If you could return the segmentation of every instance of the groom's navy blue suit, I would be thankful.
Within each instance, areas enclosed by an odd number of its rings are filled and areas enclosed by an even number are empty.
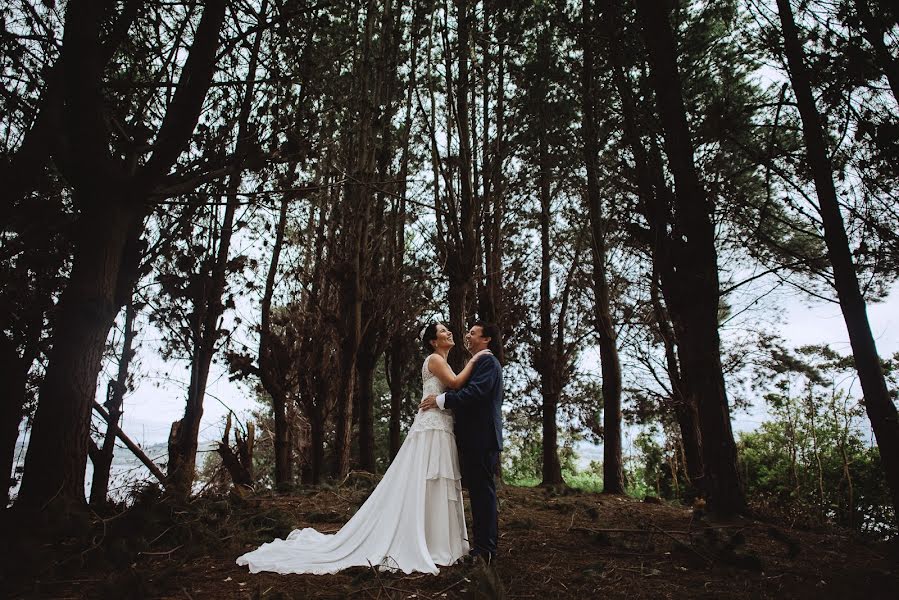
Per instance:
[[[496,490],[494,478],[499,452],[502,448],[502,421],[501,408],[503,397],[502,367],[496,357],[490,353],[478,359],[467,383],[459,390],[445,392],[443,409],[453,409],[455,418],[455,432],[461,451],[461,468],[469,490],[472,512],[474,541],[473,552],[491,558],[496,554],[498,532]]]

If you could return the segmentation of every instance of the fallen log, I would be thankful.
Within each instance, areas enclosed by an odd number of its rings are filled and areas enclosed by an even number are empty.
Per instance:
[[[104,407],[95,401],[93,405],[94,410],[106,420],[113,432],[140,461],[144,464],[164,487],[166,482],[166,477],[157,465],[144,453],[140,447],[131,440],[111,418],[109,414]]]

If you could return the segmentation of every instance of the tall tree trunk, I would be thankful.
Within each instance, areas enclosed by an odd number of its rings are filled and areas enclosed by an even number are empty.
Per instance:
[[[328,416],[328,397],[331,393],[329,386],[323,377],[319,377],[316,381],[317,385],[314,391],[316,398],[310,409],[310,435],[311,439],[310,458],[311,465],[310,472],[311,484],[320,484],[325,473],[325,429]]]
[[[308,463],[303,470],[303,483],[319,484],[324,471],[325,421],[333,401],[328,375],[334,366],[326,363],[327,356],[325,347],[314,334],[324,327],[319,318],[319,302],[328,295],[329,280],[325,276],[325,264],[329,259],[326,249],[332,247],[336,226],[335,219],[327,214],[326,206],[331,206],[331,215],[336,212],[335,205],[323,197],[318,211],[319,215],[315,228],[315,241],[308,256],[320,257],[313,264],[308,286],[310,292],[305,296],[302,312],[306,317],[302,325],[299,355],[306,360],[300,371],[301,381],[298,400],[298,405],[308,420],[310,427],[310,442]],[[331,189],[329,178],[326,173],[322,176],[325,190]],[[314,208],[310,213],[310,229],[315,215]],[[330,151],[326,156],[325,164],[330,164]]]
[[[431,111],[427,112],[419,98],[420,109],[430,116],[427,120],[433,180],[433,198],[435,217],[435,247],[438,264],[443,265],[443,272],[448,281],[447,304],[449,315],[449,328],[459,340],[466,329],[465,323],[471,296],[472,283],[471,278],[465,276],[462,236],[459,223],[468,219],[460,216],[459,203],[454,185],[452,167],[448,161],[442,161],[438,148],[437,113],[438,115],[434,76],[426,79]],[[447,21],[445,17],[442,32],[445,59],[446,103],[452,106],[455,92],[452,74],[452,55],[447,33]],[[433,61],[433,44],[437,11],[432,11],[429,21],[429,29],[426,68],[429,73],[435,68]],[[463,367],[466,352],[460,343],[449,352],[448,361],[451,367],[458,372]],[[446,145],[451,148],[453,140],[452,111],[447,109]],[[455,118],[467,120],[467,115],[460,114],[457,106],[455,113]],[[444,2],[444,14],[449,13],[449,1]],[[460,21],[460,27],[467,33],[467,22]]]
[[[676,335],[681,350],[682,372],[686,390],[696,398],[699,412],[710,509],[723,516],[745,511],[745,501],[736,461],[736,453],[720,357],[720,342],[718,332],[718,273],[711,205],[699,180],[693,160],[694,156],[678,68],[676,46],[667,8],[647,0],[637,0],[637,10],[648,54],[651,80],[664,134],[666,152],[675,183],[675,240],[681,239],[673,248],[677,270],[677,293],[673,293],[668,308],[679,317],[675,319]]]
[[[599,335],[600,358],[602,377],[603,411],[603,480],[604,492],[619,494],[624,493],[624,480],[622,460],[621,411],[621,393],[622,389],[621,370],[617,347],[617,333],[612,319],[611,304],[606,266],[606,245],[601,197],[597,177],[598,140],[596,127],[594,55],[593,35],[594,27],[593,9],[590,0],[583,0],[583,32],[582,37],[583,59],[582,102],[584,148],[584,157],[586,168],[588,210],[591,227],[591,248],[593,260],[593,284],[595,303],[596,329]]]
[[[342,277],[339,290],[339,303],[340,341],[338,349],[338,381],[334,476],[340,478],[344,477],[350,470],[352,441],[353,409],[356,378],[356,369],[357,357],[362,337],[361,257],[362,247],[362,233],[361,228],[367,226],[367,215],[363,216],[362,205],[366,202],[359,198],[363,193],[358,184],[349,184],[347,194],[356,197],[345,202],[353,207],[357,218],[344,220],[344,226],[351,231],[343,233],[346,237],[343,243],[350,245],[349,254],[346,261],[341,263]]]
[[[196,472],[196,456],[198,449],[198,435],[203,412],[203,404],[210,367],[213,358],[216,338],[214,334],[217,319],[209,319],[210,314],[221,310],[214,306],[216,286],[214,283],[207,295],[196,297],[192,324],[194,343],[190,380],[184,415],[180,420],[172,423],[168,443],[167,485],[166,490],[171,496],[183,500],[188,498],[191,492]],[[233,211],[226,210],[225,225],[229,225],[228,216],[233,220]],[[213,325],[210,331],[205,330],[211,320]],[[223,247],[229,245],[222,240]]]
[[[455,107],[452,122],[459,131],[459,183],[458,210],[454,205],[448,208],[453,213],[447,224],[451,226],[447,233],[452,241],[449,246],[445,269],[449,280],[448,306],[449,310],[449,327],[459,340],[467,330],[476,308],[476,293],[475,272],[477,267],[478,241],[476,226],[479,210],[472,183],[472,171],[473,167],[469,101],[471,90],[469,57],[470,53],[472,21],[471,6],[464,0],[455,0],[457,19],[457,36],[455,52],[458,74],[454,97]],[[464,365],[467,353],[462,344],[457,344],[450,352],[449,363],[457,373]]]
[[[39,355],[41,338],[46,308],[40,306],[32,314],[32,321],[24,334],[25,339],[24,346],[20,351],[12,337],[5,334],[0,335],[0,380],[7,382],[7,396],[0,404],[0,468],[5,469],[6,481],[0,482],[3,494],[1,508],[5,508],[9,500],[9,490],[14,481],[12,474],[14,466],[16,446],[19,434],[19,428],[23,418],[26,401],[29,371]]]
[[[82,505],[84,501],[84,479],[88,448],[91,408],[107,336],[118,310],[116,290],[126,242],[138,216],[137,207],[125,204],[105,206],[98,203],[82,213],[75,242],[72,273],[57,307],[57,322],[47,368],[40,390],[40,399],[35,415],[25,461],[25,469],[17,506],[40,507],[56,499],[63,505]]]
[[[558,451],[558,436],[557,411],[560,395],[549,391],[543,393],[542,428],[542,486],[564,485]]]
[[[281,364],[276,345],[281,343],[272,329],[271,318],[271,308],[280,258],[284,240],[287,218],[287,210],[291,197],[286,195],[282,199],[274,244],[261,306],[260,339],[258,355],[260,382],[272,400],[274,417],[274,444],[275,466],[274,475],[275,487],[280,491],[287,491],[292,485],[293,460],[289,437],[290,423],[288,416],[288,396],[285,377],[291,366]]]
[[[619,5],[613,1],[605,0],[602,11],[612,78],[621,100],[625,139],[634,159],[637,191],[642,211],[650,226],[650,240],[653,269],[651,290],[665,349],[674,398],[674,407],[684,446],[687,468],[693,487],[701,486],[704,471],[701,452],[701,437],[695,398],[684,393],[676,353],[676,340],[658,294],[658,283],[661,273],[665,273],[669,281],[676,281],[670,248],[672,243],[667,232],[669,224],[668,214],[672,196],[665,180],[660,159],[652,157],[643,145],[638,129],[637,105],[631,81],[626,69],[622,49],[621,22],[619,16]]]
[[[376,346],[367,344],[363,344],[357,360],[357,394],[359,402],[359,468],[365,471],[375,473],[374,422],[374,394],[373,389],[374,373],[378,358],[374,353]]]
[[[134,328],[135,311],[132,297],[125,305],[125,314],[122,352],[119,362],[116,380],[109,382],[107,399],[104,405],[109,415],[112,424],[108,424],[102,447],[96,452],[91,455],[93,470],[90,497],[90,504],[95,505],[103,505],[107,499],[111,465],[114,451],[116,435],[114,429],[121,417],[124,395],[127,389],[127,383],[130,366],[135,352],[132,346],[137,332]]]
[[[179,156],[195,126],[211,79],[226,5],[222,0],[207,1],[179,82],[162,122],[148,162],[133,174],[109,155],[109,135],[104,114],[103,82],[104,50],[99,40],[104,7],[96,3],[73,0],[67,4],[63,47],[65,52],[63,133],[67,141],[56,148],[56,163],[74,189],[74,199],[81,212],[75,230],[72,271],[57,308],[58,321],[29,444],[17,508],[40,508],[55,503],[60,511],[71,505],[84,506],[84,478],[88,447],[90,414],[106,339],[115,316],[132,286],[144,212],[143,199],[153,190]]]
[[[404,247],[397,244],[403,240],[395,231],[406,222],[398,219],[397,210],[404,215],[406,187],[404,182],[399,185],[399,208],[381,184],[376,192],[371,226],[367,232],[366,284],[362,311],[364,331],[357,359],[357,386],[356,395],[359,411],[359,468],[369,472],[375,472],[374,392],[373,387],[375,370],[388,338],[388,329],[393,318],[392,292],[400,284]],[[394,14],[392,2],[386,2],[382,16],[375,85],[376,105],[373,118],[372,143],[374,147],[374,164],[378,181],[387,182],[395,176],[390,173],[397,140],[392,125],[395,109],[395,95],[398,54],[403,29],[399,26],[400,13]],[[405,178],[408,171],[408,153],[411,101],[411,91],[407,101],[406,127],[401,152],[401,178]]]
[[[866,312],[866,303],[860,289],[833,179],[833,167],[829,158],[822,125],[813,97],[810,79],[789,0],[777,0],[791,82],[799,108],[808,161],[814,180],[829,260],[833,269],[835,288],[848,333],[857,371],[864,395],[864,404],[876,439],[892,500],[895,514],[899,516],[899,422],[896,409],[888,390]]]
[[[395,334],[390,341],[386,355],[386,367],[387,379],[390,390],[389,443],[389,456],[391,463],[400,449],[400,430],[401,410],[403,398],[403,378],[405,367],[409,357],[406,351],[407,343],[400,334]]]
[[[67,5],[63,46],[66,62],[59,84],[66,103],[66,133],[84,145],[67,161],[75,189],[74,200],[82,210],[75,227],[72,271],[57,308],[58,320],[26,456],[24,474],[17,507],[42,507],[54,501],[62,508],[84,505],[84,479],[88,448],[90,414],[106,338],[118,308],[119,274],[126,246],[135,224],[140,222],[138,203],[121,198],[120,175],[109,157],[101,108],[102,48],[99,38],[104,6],[73,2]]]
[[[357,113],[355,129],[352,138],[354,146],[350,151],[350,171],[354,175],[344,188],[345,197],[341,207],[341,234],[339,262],[335,270],[340,278],[338,302],[339,320],[338,380],[334,475],[341,478],[350,471],[353,413],[358,352],[362,342],[363,324],[362,320],[364,271],[367,264],[366,250],[371,214],[371,195],[369,184],[373,179],[375,163],[374,117],[379,98],[373,58],[374,29],[377,17],[377,6],[370,2],[366,9],[364,32],[361,42],[360,60],[356,67],[356,87],[354,99]]]
[[[272,257],[265,280],[265,290],[260,308],[259,347],[259,378],[262,386],[271,398],[275,424],[275,437],[274,441],[275,457],[275,488],[279,491],[289,491],[293,485],[293,452],[290,437],[291,425],[288,388],[288,374],[291,370],[291,366],[282,363],[284,357],[279,352],[281,342],[272,329],[272,304],[287,224],[287,210],[293,197],[286,194],[281,200],[281,206],[278,212],[278,223],[275,230],[275,242],[272,248]],[[255,38],[252,57],[254,70],[261,34],[257,33]],[[268,1],[265,0],[259,10],[260,20],[264,18],[268,10]],[[304,59],[308,46],[308,39],[303,51]]]
[[[546,119],[545,109],[541,104],[538,120],[538,192],[540,200],[541,270],[539,306],[540,320],[540,341],[538,366],[541,382],[542,408],[542,448],[543,454],[542,485],[558,485],[564,483],[558,453],[558,439],[557,410],[561,392],[559,382],[558,366],[553,348],[553,331],[551,319],[551,296],[550,283],[551,273],[550,220],[551,196],[548,148],[545,125]],[[539,52],[548,53],[547,40],[541,39],[539,43],[544,46]]]
[[[702,492],[700,487],[703,483],[703,469],[701,439],[697,407],[684,393],[676,351],[676,343],[668,314],[663,305],[659,293],[659,264],[662,260],[654,250],[652,279],[650,286],[650,296],[655,318],[663,343],[669,380],[671,384],[671,407],[679,427],[686,471],[693,492]]]
[[[481,228],[483,243],[484,283],[478,297],[480,318],[497,324],[502,332],[504,328],[503,283],[502,261],[504,249],[502,228],[505,212],[505,184],[502,170],[506,152],[505,143],[505,122],[507,118],[505,103],[505,77],[506,73],[505,40],[498,40],[498,51],[494,59],[489,50],[490,33],[495,27],[489,20],[491,13],[485,9],[483,43],[484,64],[483,89],[483,149],[482,153],[484,189],[482,199],[482,215]],[[495,84],[496,96],[492,113],[495,127],[495,137],[490,139],[490,99],[491,69],[496,64]],[[504,362],[504,345],[501,338],[496,346],[498,361]]]
[[[229,178],[226,187],[226,203],[216,257],[208,277],[208,284],[197,285],[192,327],[195,338],[191,368],[191,379],[183,418],[172,425],[169,441],[168,481],[167,492],[178,498],[185,499],[190,495],[196,472],[196,458],[200,425],[203,413],[203,406],[210,368],[220,336],[219,321],[224,312],[223,295],[225,291],[231,240],[233,234],[235,213],[239,204],[238,192],[243,179],[242,165]],[[236,141],[234,153],[238,161],[244,161],[252,143],[249,125],[262,31],[256,33],[248,67],[248,80],[238,116]],[[259,20],[264,18],[267,2],[263,1],[259,14]]]

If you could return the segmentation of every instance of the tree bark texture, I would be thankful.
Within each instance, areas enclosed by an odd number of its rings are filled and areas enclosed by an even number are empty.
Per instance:
[[[84,479],[88,448],[90,414],[106,338],[115,316],[133,282],[136,248],[143,228],[144,201],[179,156],[195,126],[211,79],[226,5],[222,0],[207,1],[182,73],[179,86],[164,117],[149,162],[134,173],[111,157],[102,82],[106,52],[99,40],[104,10],[101,3],[71,0],[66,7],[63,47],[63,125],[53,159],[73,189],[75,202],[80,212],[74,235],[72,271],[57,308],[58,319],[29,444],[17,508],[43,508],[54,502],[63,510],[70,505],[84,506]]]
[[[245,159],[251,143],[249,125],[259,50],[262,34],[257,31],[248,67],[248,80],[238,116],[237,135],[234,152],[239,165],[226,184],[226,203],[215,260],[208,276],[201,285],[196,285],[191,327],[194,338],[194,347],[192,351],[191,375],[184,415],[180,421],[173,423],[169,440],[168,486],[166,491],[174,496],[184,499],[190,495],[196,473],[196,456],[198,448],[198,438],[206,390],[211,364],[217,350],[216,346],[221,336],[219,321],[224,311],[223,296],[226,286],[229,254],[234,227],[234,218],[239,202],[238,192],[243,178],[241,161]],[[263,15],[268,3],[263,2],[259,15]]]
[[[538,193],[540,201],[541,273],[539,299],[539,311],[540,315],[538,371],[540,375],[542,400],[542,450],[543,454],[542,485],[559,485],[564,483],[558,453],[558,436],[557,413],[561,389],[561,384],[558,371],[560,366],[557,361],[553,346],[553,330],[551,318],[551,308],[552,300],[550,287],[551,269],[550,225],[551,221],[551,177],[546,126],[547,118],[545,105],[541,103],[538,109],[537,134],[538,174]],[[548,40],[545,35],[538,42],[538,54],[545,58],[549,53]]]
[[[653,274],[651,290],[654,295],[654,308],[663,309],[658,292],[658,280],[664,272],[669,282],[676,282],[672,252],[673,242],[668,233],[670,207],[673,203],[673,196],[665,180],[660,159],[655,158],[644,146],[639,135],[637,105],[632,83],[626,69],[622,47],[621,26],[618,3],[606,1],[603,7],[603,20],[612,79],[621,101],[625,139],[634,159],[637,191],[641,209],[650,227],[650,239]],[[701,486],[704,471],[701,452],[701,438],[695,397],[684,393],[679,368],[676,358],[677,347],[674,331],[669,328],[669,320],[666,312],[659,321],[660,331],[670,334],[662,337],[669,362],[669,376],[675,395],[675,410],[685,448],[685,453],[693,486]]]
[[[777,0],[791,82],[801,118],[808,163],[813,176],[828,255],[833,271],[835,288],[848,333],[864,397],[864,405],[876,439],[892,500],[895,514],[899,516],[899,421],[896,408],[890,396],[866,312],[866,303],[860,289],[849,243],[833,179],[833,168],[829,156],[820,116],[815,105],[809,74],[789,0]]]
[[[745,511],[745,501],[736,461],[736,453],[720,357],[720,342],[718,332],[718,303],[719,295],[717,262],[711,204],[700,182],[693,160],[693,151],[677,62],[677,52],[668,9],[648,0],[637,0],[637,11],[647,50],[651,81],[663,131],[668,164],[675,180],[674,243],[672,248],[677,272],[669,302],[669,309],[674,317],[675,333],[680,349],[682,374],[685,391],[696,398],[702,434],[707,493],[710,510],[722,515],[736,514]]]
[[[54,499],[66,505],[84,503],[84,481],[90,431],[90,414],[107,336],[118,310],[115,294],[126,240],[137,216],[135,207],[114,205],[84,211],[81,216],[75,246],[72,272],[57,308],[58,318],[47,368],[42,384],[25,461],[25,468],[17,505],[40,507]]]
[[[134,326],[135,311],[133,300],[129,300],[126,304],[122,348],[116,379],[109,382],[108,387],[107,400],[105,404],[112,424],[108,424],[102,445],[97,452],[92,455],[93,471],[90,496],[90,503],[94,505],[102,505],[107,501],[110,469],[114,454],[116,433],[114,429],[121,417],[124,395],[127,390],[128,375],[132,359],[135,353],[133,343],[136,333]]]
[[[622,377],[617,345],[617,333],[613,322],[606,264],[606,236],[601,197],[597,176],[598,141],[596,127],[594,46],[593,42],[594,20],[591,0],[583,0],[583,50],[582,99],[583,129],[587,187],[586,198],[591,229],[591,250],[593,261],[593,282],[596,328],[599,338],[603,404],[603,492],[619,494],[624,493],[624,480],[622,459],[621,408]]]

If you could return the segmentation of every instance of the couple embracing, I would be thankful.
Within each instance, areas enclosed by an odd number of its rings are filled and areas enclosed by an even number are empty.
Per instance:
[[[237,564],[249,566],[251,572],[268,571],[283,573],[334,573],[353,566],[370,566],[406,572],[438,573],[438,567],[475,559],[491,563],[497,552],[497,501],[494,475],[502,442],[502,368],[492,349],[499,345],[499,330],[493,323],[476,322],[465,335],[465,345],[473,356],[457,375],[446,362],[449,351],[455,344],[452,332],[440,322],[427,325],[421,333],[422,348],[427,355],[422,366],[422,401],[405,441],[379,484],[350,520],[336,534],[323,534],[311,528],[293,531],[285,540],[277,539],[237,558]],[[464,515],[461,482],[463,476],[470,494],[473,536],[469,540]]]

